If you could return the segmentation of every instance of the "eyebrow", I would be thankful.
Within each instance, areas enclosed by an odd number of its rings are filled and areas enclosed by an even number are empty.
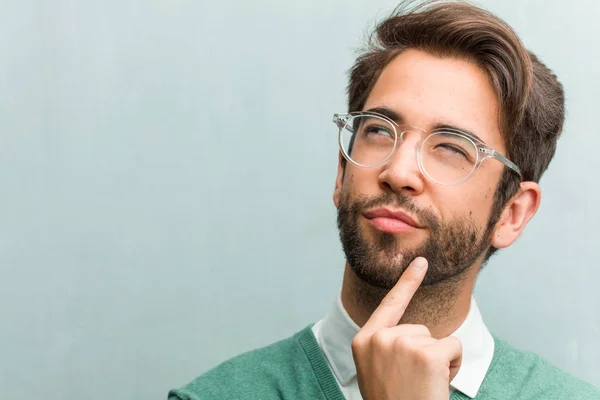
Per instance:
[[[431,132],[439,130],[448,130],[457,131],[465,135],[475,141],[484,144],[486,143],[478,136],[474,133],[470,131],[463,128],[458,127],[454,125],[440,122],[436,122],[432,127]],[[379,114],[384,116],[390,119],[399,125],[403,125],[405,120],[402,115],[388,108],[384,107],[377,107],[366,110],[366,112],[371,112]]]
[[[393,121],[399,125],[402,125],[404,122],[404,118],[398,113],[388,108],[384,107],[377,107],[366,110],[366,112],[376,113],[384,116]]]

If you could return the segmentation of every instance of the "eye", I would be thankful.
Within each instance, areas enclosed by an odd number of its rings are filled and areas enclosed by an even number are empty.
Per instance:
[[[383,126],[377,125],[370,125],[366,127],[365,128],[365,133],[367,136],[372,135],[379,135],[386,136],[392,138],[393,138],[393,132],[392,132],[387,128]]]
[[[458,146],[454,144],[450,143],[441,143],[437,144],[436,149],[442,148],[440,149],[443,151],[448,152],[455,156],[461,156],[465,158],[466,159],[470,159],[469,155],[468,154],[465,150]]]

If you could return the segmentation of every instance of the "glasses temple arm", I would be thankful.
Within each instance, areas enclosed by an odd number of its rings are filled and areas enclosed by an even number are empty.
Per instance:
[[[522,174],[518,166],[498,152],[494,151],[493,157],[495,158],[501,162],[506,166],[514,171],[520,176],[522,177]]]

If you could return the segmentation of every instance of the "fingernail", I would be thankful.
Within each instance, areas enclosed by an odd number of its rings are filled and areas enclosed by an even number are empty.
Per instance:
[[[412,267],[418,270],[422,270],[427,268],[428,264],[427,260],[423,257],[419,257],[415,259],[412,264]]]

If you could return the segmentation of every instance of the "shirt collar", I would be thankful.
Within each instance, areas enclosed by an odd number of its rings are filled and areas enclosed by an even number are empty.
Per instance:
[[[462,343],[463,351],[461,368],[451,383],[451,388],[459,391],[471,398],[475,397],[484,379],[493,357],[494,349],[494,339],[485,325],[474,298],[472,296],[470,310],[465,320],[451,336],[457,337]],[[352,354],[351,343],[360,328],[348,315],[342,304],[341,295],[336,298],[331,311],[322,322],[321,339],[322,349],[333,371],[341,385],[346,386],[356,375],[356,370]]]

